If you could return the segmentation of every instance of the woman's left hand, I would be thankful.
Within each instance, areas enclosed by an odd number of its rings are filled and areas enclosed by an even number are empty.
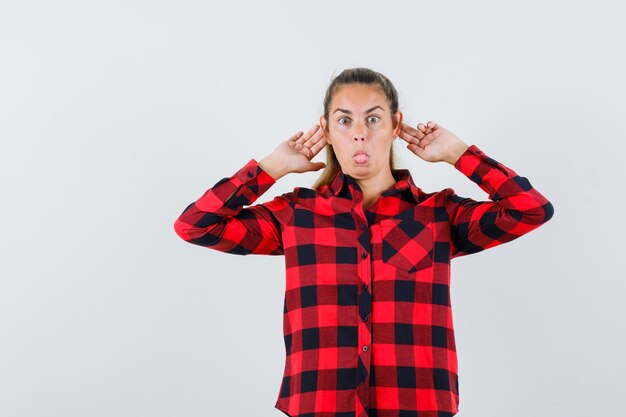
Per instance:
[[[422,159],[429,162],[436,162],[443,161],[454,164],[458,159],[467,149],[468,145],[451,132],[430,120],[425,126],[423,123],[418,124],[416,129],[403,122],[399,136],[409,144],[405,147]]]

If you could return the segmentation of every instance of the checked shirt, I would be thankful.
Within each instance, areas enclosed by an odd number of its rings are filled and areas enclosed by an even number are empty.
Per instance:
[[[366,211],[362,207],[363,193],[354,178],[340,171],[331,183],[317,191],[300,186],[265,203],[252,204],[276,182],[253,158],[232,176],[223,178],[185,209],[174,224],[175,232],[187,242],[230,254],[245,255],[251,254],[282,255],[285,260],[285,287],[283,317],[285,364],[275,408],[292,417],[449,417],[459,412],[459,377],[450,294],[450,262],[453,258],[478,252],[515,239],[546,223],[553,215],[553,205],[524,178],[471,144],[453,166],[489,195],[489,201],[479,201],[459,196],[450,188],[428,194],[417,187],[407,169],[394,170],[395,185],[386,190]]]

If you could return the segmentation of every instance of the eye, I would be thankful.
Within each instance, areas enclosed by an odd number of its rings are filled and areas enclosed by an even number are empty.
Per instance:
[[[345,117],[341,117],[343,118],[338,119],[338,123],[343,125],[347,123],[342,123],[342,120],[346,120],[349,121],[349,118]],[[375,122],[381,119],[377,116],[369,116],[368,119],[369,120],[373,118],[373,119],[377,119],[374,121]]]

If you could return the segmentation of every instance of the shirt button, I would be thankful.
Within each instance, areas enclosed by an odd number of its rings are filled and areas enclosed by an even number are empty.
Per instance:
[[[360,225],[361,230],[364,230],[362,231],[366,230],[366,225],[365,224],[361,224],[361,227]]]
[[[362,256],[363,259],[367,258],[368,254],[367,256],[367,253],[363,253]]]
[[[368,346],[363,346],[362,350],[365,351],[369,350],[368,349]]]
[[[247,175],[249,176],[247,177],[251,177],[250,178],[254,176],[253,172],[252,171],[248,171]]]
[[[365,290],[369,287],[368,286],[367,284],[363,284],[362,287],[363,290]]]
[[[363,316],[362,319],[364,322],[367,322],[368,318],[367,316]]]

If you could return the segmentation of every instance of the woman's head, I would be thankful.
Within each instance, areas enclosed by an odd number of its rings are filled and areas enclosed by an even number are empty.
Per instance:
[[[326,148],[326,168],[313,187],[316,191],[323,185],[330,183],[340,170],[356,179],[366,179],[395,169],[392,143],[399,133],[403,115],[398,109],[398,95],[396,89],[386,76],[367,68],[352,68],[345,70],[333,79],[326,92],[324,100],[324,113],[320,118],[320,126],[324,131],[328,144]],[[354,158],[353,154],[363,151],[368,155]]]

